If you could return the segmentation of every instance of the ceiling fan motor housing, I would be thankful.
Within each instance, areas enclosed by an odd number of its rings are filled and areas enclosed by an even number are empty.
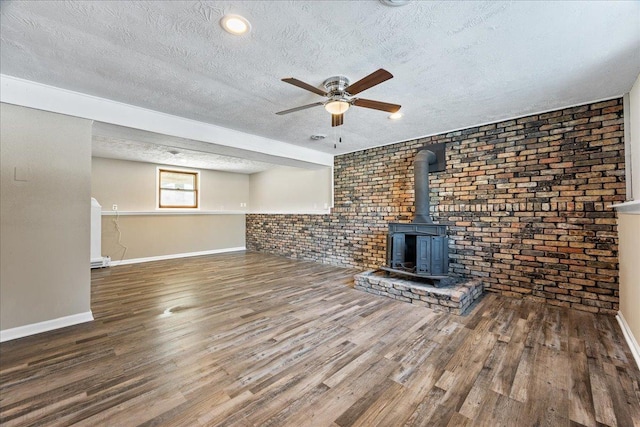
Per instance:
[[[326,79],[323,83],[323,85],[330,98],[335,98],[333,97],[339,96],[340,98],[344,97],[344,93],[349,85],[350,81],[347,77],[343,76],[336,76]]]

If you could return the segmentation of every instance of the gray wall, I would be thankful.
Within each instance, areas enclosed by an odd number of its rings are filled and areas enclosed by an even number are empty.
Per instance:
[[[7,104],[0,104],[0,236],[0,329],[4,330],[12,328],[90,311],[90,271],[89,267],[91,164],[91,121]]]

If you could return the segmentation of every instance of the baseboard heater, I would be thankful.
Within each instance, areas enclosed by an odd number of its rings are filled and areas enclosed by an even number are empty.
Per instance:
[[[111,262],[111,261],[110,257],[100,257],[102,258],[92,259],[91,262],[91,269],[109,267]]]

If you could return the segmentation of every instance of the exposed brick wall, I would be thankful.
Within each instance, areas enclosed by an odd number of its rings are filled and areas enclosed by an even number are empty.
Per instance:
[[[432,143],[446,142],[446,171],[431,174],[431,213],[435,221],[450,226],[450,275],[481,278],[487,290],[588,311],[614,313],[618,308],[618,271],[616,215],[608,206],[625,200],[622,100],[616,99],[472,128],[338,156],[335,160],[335,207],[331,215],[247,215],[247,249],[337,265],[373,268],[385,264],[387,222],[410,222],[413,214],[413,159],[418,150]]]

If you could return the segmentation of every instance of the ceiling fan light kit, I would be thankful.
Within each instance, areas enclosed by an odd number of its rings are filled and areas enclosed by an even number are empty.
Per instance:
[[[342,114],[347,111],[350,106],[349,102],[341,99],[331,100],[324,105],[326,111],[334,115],[338,114]]]
[[[396,113],[401,107],[400,105],[353,97],[357,94],[394,77],[393,75],[384,69],[380,69],[352,84],[346,76],[336,76],[326,79],[323,83],[324,91],[307,83],[294,78],[283,78],[282,81],[312,92],[316,94],[329,98],[326,102],[318,102],[278,112],[275,114],[282,115],[321,105],[332,115],[331,123],[333,127],[343,125],[343,115],[352,105],[355,106],[379,110],[392,113]]]

